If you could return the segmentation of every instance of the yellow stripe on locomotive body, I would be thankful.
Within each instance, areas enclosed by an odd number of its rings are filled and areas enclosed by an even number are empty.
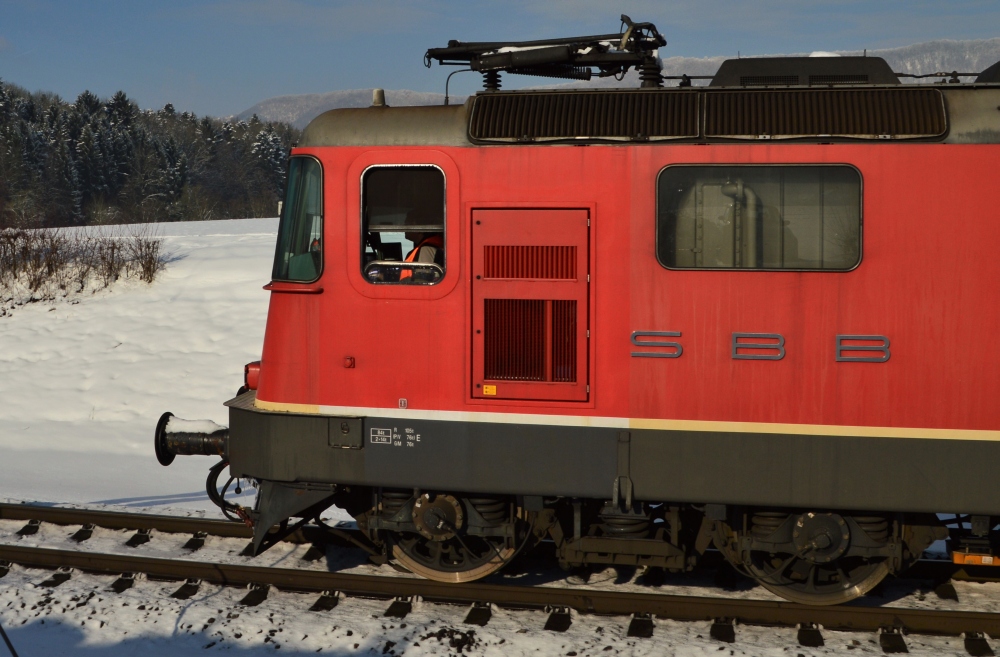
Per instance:
[[[342,417],[394,418],[452,422],[463,422],[575,427],[597,427],[619,429],[640,429],[670,431],[764,434],[784,434],[810,436],[831,436],[889,438],[912,438],[942,440],[1000,441],[1000,431],[941,428],[889,427],[710,421],[672,419],[599,417],[595,416],[427,410],[388,408],[327,406],[272,402],[256,399],[253,406],[263,411]]]

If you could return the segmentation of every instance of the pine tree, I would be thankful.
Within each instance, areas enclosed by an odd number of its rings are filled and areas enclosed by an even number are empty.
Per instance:
[[[80,182],[85,201],[89,201],[96,198],[104,198],[110,191],[108,184],[107,175],[109,168],[105,160],[100,133],[89,124],[84,129],[76,145],[76,159]]]
[[[102,111],[103,105],[98,97],[88,90],[84,90],[78,97],[74,105],[76,109],[83,117],[88,118]]]
[[[80,225],[83,219],[82,206],[82,191],[68,131],[64,124],[53,126],[49,141],[50,157],[43,179],[48,194],[45,213],[50,222],[59,223],[60,218],[64,218],[74,225]]]
[[[256,157],[258,165],[265,177],[271,184],[272,189],[279,198],[283,195],[282,187],[286,172],[287,148],[275,131],[272,126],[268,125],[258,133],[251,147],[251,153]]]
[[[113,123],[127,128],[131,126],[139,114],[138,107],[129,99],[123,91],[117,91],[104,108]]]

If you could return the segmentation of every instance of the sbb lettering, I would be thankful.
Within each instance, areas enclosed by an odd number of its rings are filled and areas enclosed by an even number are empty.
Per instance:
[[[890,339],[882,335],[857,335],[837,334],[834,354],[836,362],[850,362],[883,363],[890,359]],[[783,335],[775,333],[749,333],[735,332],[731,334],[730,355],[733,360],[782,360],[786,354],[786,340]],[[630,337],[630,344],[643,350],[630,352],[632,357],[649,358],[666,358],[675,359],[683,356],[684,348],[680,342],[661,340],[666,337],[677,338],[682,336],[682,332],[668,331],[634,331]]]

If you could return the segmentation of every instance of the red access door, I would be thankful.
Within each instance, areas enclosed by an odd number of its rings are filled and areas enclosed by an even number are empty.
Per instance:
[[[588,400],[589,216],[588,210],[516,209],[475,209],[472,214],[473,332],[473,396],[478,398],[577,401]]]

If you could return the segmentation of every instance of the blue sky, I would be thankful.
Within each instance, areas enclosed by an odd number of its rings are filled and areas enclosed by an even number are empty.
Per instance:
[[[640,0],[618,3],[602,0],[465,0],[367,0],[46,0],[24,1],[0,0],[0,78],[33,90],[53,91],[70,100],[86,88],[105,98],[121,88],[144,108],[158,108],[171,101],[177,109],[221,116],[235,114],[270,96],[378,86],[442,92],[447,68],[424,69],[421,58],[426,48],[444,46],[448,40],[516,40],[616,32],[623,11],[638,21],[653,21],[669,41],[661,57],[761,54],[890,47],[934,39],[974,39],[1000,36],[1000,2],[996,0],[796,0]],[[467,94],[479,85],[475,75],[455,77],[452,93]]]

